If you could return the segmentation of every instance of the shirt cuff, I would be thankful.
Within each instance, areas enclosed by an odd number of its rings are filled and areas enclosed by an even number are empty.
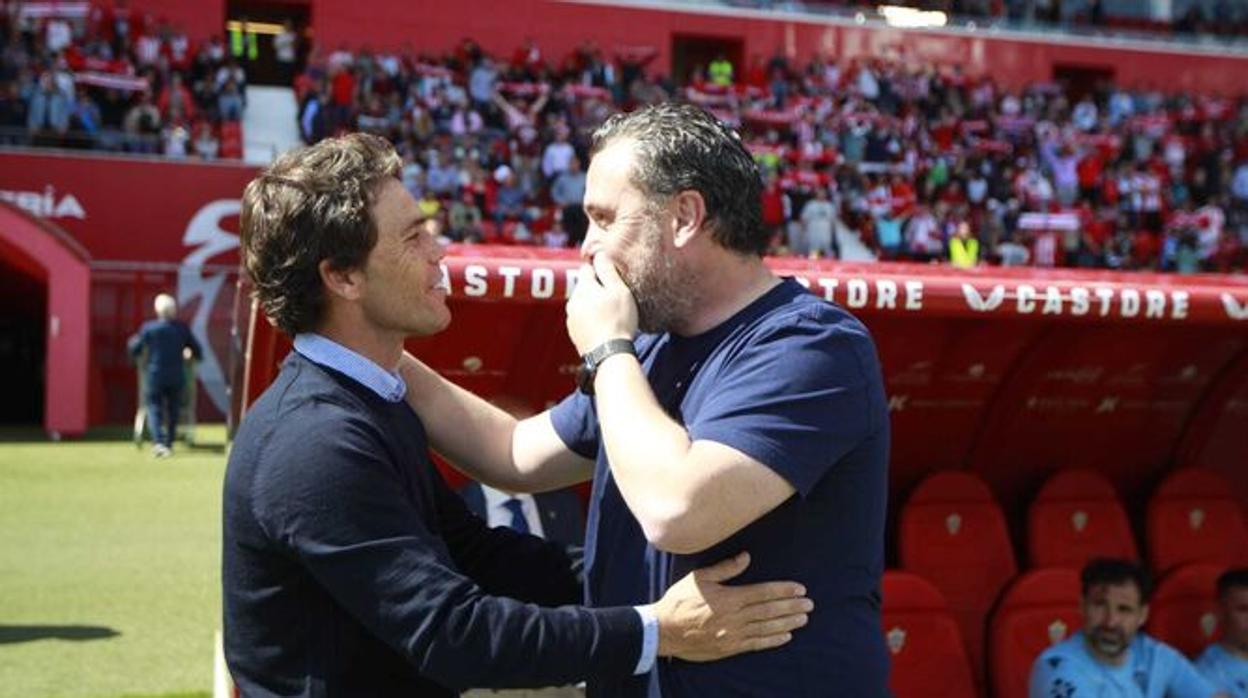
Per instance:
[[[659,624],[657,616],[652,606],[634,606],[640,617],[643,627],[643,639],[641,651],[637,665],[633,673],[635,675],[641,675],[649,673],[656,663],[659,640]]]

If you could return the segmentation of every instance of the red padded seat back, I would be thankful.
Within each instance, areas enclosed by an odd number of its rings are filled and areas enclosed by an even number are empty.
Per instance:
[[[1111,483],[1096,471],[1077,469],[1058,472],[1046,482],[1030,506],[1028,526],[1028,559],[1031,568],[1058,567],[1081,568],[1090,559],[1103,556],[1137,561],[1139,554],[1125,511]]]
[[[1198,562],[1236,566],[1248,565],[1248,527],[1242,507],[1223,477],[1218,471],[1202,468],[1189,468],[1175,471],[1160,484],[1148,505],[1147,526],[1149,561],[1155,573],[1164,573],[1182,564]]]
[[[1161,579],[1151,600],[1147,629],[1149,633],[1193,658],[1219,637],[1216,584],[1218,578],[1227,568],[1218,564],[1194,563],[1175,568]]]
[[[941,591],[958,622],[977,676],[983,676],[985,619],[1001,590],[1018,571],[1005,519],[999,505],[986,485],[975,475],[962,471],[942,471],[928,477],[918,486],[901,511],[899,527],[900,562],[903,569],[921,576]]]
[[[1045,649],[1066,639],[1083,625],[1080,607],[1081,584],[1079,571],[1068,568],[1045,568],[1024,573],[1007,590],[993,615],[990,632],[991,643],[990,666],[991,682],[994,698],[1027,698],[1029,677],[1033,663]]]
[[[891,656],[890,689],[897,698],[970,698],[975,696],[975,685],[969,660],[957,625],[944,598],[934,586],[917,575],[907,572],[890,570],[885,573],[882,581],[883,599],[882,614],[883,630]]]

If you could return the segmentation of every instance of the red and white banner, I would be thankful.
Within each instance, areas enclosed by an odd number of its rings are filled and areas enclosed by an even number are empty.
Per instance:
[[[149,90],[149,83],[146,77],[103,72],[78,72],[73,74],[73,78],[76,83],[131,92],[140,92]]]
[[[68,2],[47,1],[45,2],[19,2],[19,16],[30,18],[50,18],[81,19],[87,17],[90,12],[90,3],[74,1]]]
[[[858,314],[943,318],[990,318],[1059,319],[1073,322],[1208,325],[1242,324],[1248,331],[1248,282],[1242,278],[1210,275],[1174,276],[1126,273],[987,268],[969,271],[926,265],[892,264],[846,264],[777,258],[767,260],[775,272],[792,277],[811,291]],[[533,251],[525,248],[454,246],[442,265],[451,298],[562,303],[575,287],[580,260],[574,251]]]

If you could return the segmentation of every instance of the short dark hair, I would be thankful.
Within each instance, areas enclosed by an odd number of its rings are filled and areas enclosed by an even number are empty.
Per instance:
[[[1089,561],[1084,567],[1081,574],[1082,593],[1085,598],[1092,587],[1106,584],[1118,585],[1130,582],[1138,588],[1142,605],[1148,602],[1152,592],[1151,581],[1144,569],[1138,564],[1124,559],[1104,558],[1097,558]]]
[[[756,163],[736,132],[702,109],[690,104],[662,103],[631,112],[613,115],[594,132],[590,155],[596,154],[616,139],[631,139],[637,142],[637,156],[631,182],[649,196],[669,197],[686,190],[696,191],[703,197],[713,240],[725,248],[747,254],[763,255],[767,248],[768,236],[762,224],[761,206],[762,178]]]
[[[1219,598],[1224,597],[1233,589],[1238,588],[1248,588],[1248,567],[1231,568],[1219,576],[1216,587]]]
[[[402,162],[388,140],[360,133],[329,139],[284,155],[245,187],[240,217],[241,243],[245,267],[254,286],[254,295],[269,320],[283,331],[292,335],[316,329],[322,318],[325,298],[318,265],[327,259],[335,270],[362,267],[378,237],[371,209],[382,181],[399,178]]]

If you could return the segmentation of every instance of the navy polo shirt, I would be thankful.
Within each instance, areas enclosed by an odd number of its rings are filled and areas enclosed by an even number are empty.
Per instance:
[[[790,579],[804,584],[816,605],[809,622],[785,647],[704,664],[662,659],[649,676],[625,681],[589,681],[590,696],[849,696],[867,698],[887,695],[888,660],[880,628],[880,596],[887,487],[888,417],[881,373],[873,342],[864,326],[843,310],[812,295],[793,280],[784,281],[718,327],[698,336],[646,335],[637,340],[639,359],[661,406],[696,439],[712,440],[736,448],[778,472],[798,493],[745,528],[706,551],[691,555],[667,554],[649,545],[611,477],[592,399],[574,393],[551,411],[556,432],[571,449],[597,461],[587,526],[586,595],[591,606],[650,603],[685,574],[746,549],[752,556],[751,566],[734,583]]]

